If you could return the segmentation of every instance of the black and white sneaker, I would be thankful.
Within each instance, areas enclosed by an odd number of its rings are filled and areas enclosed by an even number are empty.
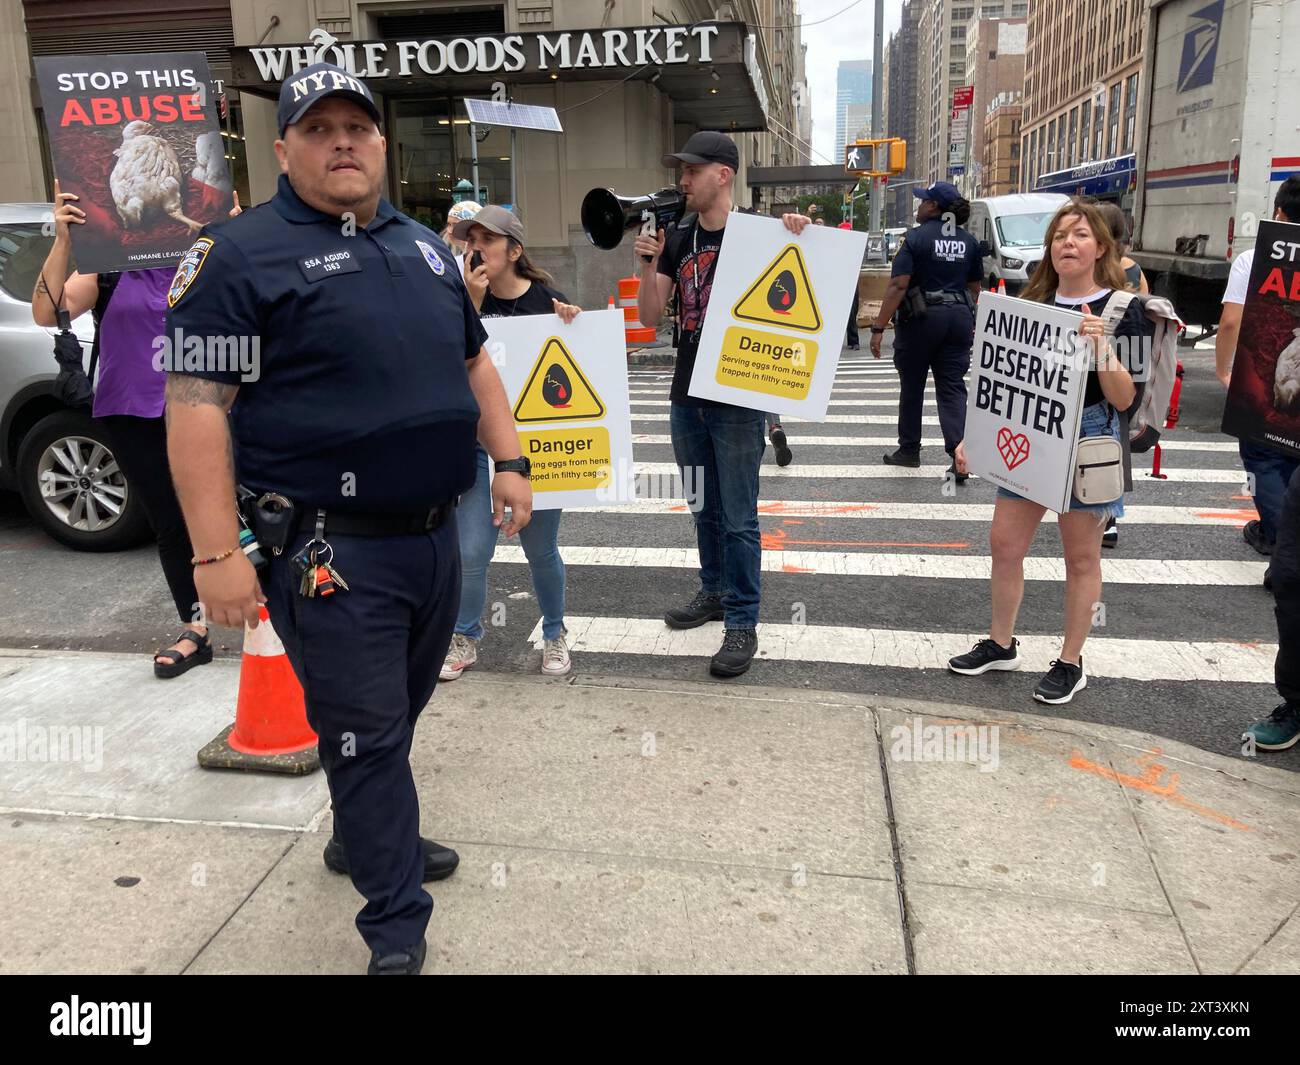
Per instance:
[[[1103,532],[1102,542],[1102,546],[1106,548],[1116,548],[1118,541],[1117,522],[1112,518]]]
[[[1070,702],[1074,694],[1086,687],[1087,678],[1082,665],[1082,655],[1078,665],[1053,659],[1048,673],[1037,686],[1034,692],[1035,700],[1048,704],[1062,704]]]
[[[979,675],[990,670],[1002,670],[1009,671],[1019,669],[1021,664],[1018,654],[1018,640],[1013,637],[1010,647],[1003,647],[991,638],[984,639],[976,643],[970,652],[949,659],[948,667],[951,671],[965,675]]]

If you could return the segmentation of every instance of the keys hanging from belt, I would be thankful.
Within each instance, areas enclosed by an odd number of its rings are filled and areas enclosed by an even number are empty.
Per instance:
[[[350,586],[332,566],[334,552],[332,546],[324,539],[325,510],[317,510],[317,520],[313,538],[290,560],[295,570],[300,576],[298,594],[304,598],[327,597],[339,590],[350,591]]]

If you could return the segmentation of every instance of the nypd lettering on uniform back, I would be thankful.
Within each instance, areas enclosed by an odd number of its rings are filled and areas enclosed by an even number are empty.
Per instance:
[[[966,256],[966,243],[962,240],[935,240],[933,247],[933,253],[936,258],[940,258],[950,262],[962,261]]]
[[[365,96],[367,91],[359,80],[338,71],[322,71],[298,78],[291,83],[294,103],[305,99],[314,92],[319,92],[328,88],[333,91],[347,89]]]
[[[314,282],[336,274],[359,272],[361,268],[351,250],[340,250],[320,255],[310,256],[299,261],[299,265],[307,282]]]

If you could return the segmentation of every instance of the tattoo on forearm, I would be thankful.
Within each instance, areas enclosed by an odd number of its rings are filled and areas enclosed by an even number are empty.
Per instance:
[[[214,405],[224,410],[229,408],[238,390],[239,385],[231,385],[183,374],[170,373],[167,380],[166,397],[168,404],[173,403],[192,406],[205,405]]]
[[[36,293],[42,295],[49,297],[49,291],[44,281],[43,277],[38,277],[36,284]]]

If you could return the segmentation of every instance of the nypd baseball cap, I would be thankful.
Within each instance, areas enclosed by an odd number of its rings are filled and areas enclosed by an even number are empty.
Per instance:
[[[453,228],[452,235],[458,241],[465,241],[471,228],[476,225],[480,225],[492,232],[512,238],[522,245],[524,241],[524,229],[521,221],[510,209],[496,205],[486,205],[471,218],[457,222]]]
[[[281,86],[278,105],[278,118],[279,136],[283,138],[288,126],[298,122],[314,104],[327,97],[338,96],[353,100],[365,109],[378,126],[382,126],[382,117],[369,89],[362,80],[333,64],[321,62],[306,67],[286,79]]]
[[[913,190],[913,195],[920,200],[927,200],[937,203],[940,207],[947,208],[958,200],[962,198],[961,192],[951,183],[939,181],[927,188],[917,188]]]
[[[668,168],[674,168],[686,164],[696,164],[719,163],[731,167],[733,171],[739,169],[739,153],[735,142],[727,135],[713,131],[698,131],[690,136],[680,152],[664,156],[661,164]]]

